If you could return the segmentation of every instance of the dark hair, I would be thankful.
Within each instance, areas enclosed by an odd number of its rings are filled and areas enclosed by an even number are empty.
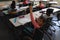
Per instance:
[[[12,9],[15,9],[15,5],[16,5],[15,1],[12,1],[11,6]]]
[[[44,23],[46,20],[43,16],[44,15],[41,15],[38,19],[42,19]],[[37,18],[36,21],[37,22]]]
[[[45,22],[45,18],[42,16],[38,17],[41,19],[43,19],[43,22]]]
[[[42,3],[42,1],[39,1],[39,3]]]
[[[53,13],[53,9],[47,9],[46,13],[49,17],[50,15],[51,14]]]
[[[27,4],[30,6],[33,6],[33,4],[31,3]]]
[[[47,11],[46,12],[50,14],[53,13],[53,9],[47,9]]]

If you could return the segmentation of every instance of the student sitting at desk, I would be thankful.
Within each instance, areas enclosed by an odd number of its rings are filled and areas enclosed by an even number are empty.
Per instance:
[[[45,19],[50,18],[54,17],[53,16],[53,9],[47,9],[46,14],[43,14],[43,16]]]
[[[41,27],[44,23],[45,22],[45,18],[41,16],[42,17],[37,18],[36,21],[34,20],[32,12],[32,6],[29,6],[30,10],[30,15],[32,23],[33,24],[35,29],[36,29],[34,36],[34,40],[42,40],[43,36],[43,33],[39,32],[37,29],[41,28]]]
[[[28,4],[28,0],[24,0],[23,4]]]
[[[12,2],[9,8],[11,10],[16,8],[16,4],[15,1],[12,1]]]
[[[15,1],[12,1],[11,5],[10,6],[11,9],[15,9],[16,8],[16,4]]]
[[[15,14],[17,10],[16,8],[16,4],[15,1],[12,1],[12,2],[9,9],[8,8],[8,13],[11,14]]]
[[[39,3],[39,6],[36,6],[40,9],[43,9],[45,6],[42,2],[41,0]]]
[[[36,21],[35,21],[32,13],[32,6],[31,5],[29,7],[30,8],[30,17],[33,25],[34,25],[35,33],[34,33],[34,40],[42,40],[43,36],[45,34],[39,31],[40,30],[42,31],[45,30],[46,31],[50,25],[50,24],[46,23],[46,19],[50,17],[51,11],[49,15],[49,10],[46,11],[47,12],[45,15],[40,16],[39,18],[36,19]],[[47,28],[47,29],[44,28]],[[48,15],[46,16],[46,15]],[[38,29],[40,29],[38,30]],[[45,23],[46,23],[46,24]],[[47,24],[48,24],[48,25]],[[43,26],[44,25],[44,26]]]

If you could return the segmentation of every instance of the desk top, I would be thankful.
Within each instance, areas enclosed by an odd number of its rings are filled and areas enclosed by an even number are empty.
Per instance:
[[[49,8],[54,9],[53,13],[59,11],[60,9],[59,8],[49,7]],[[41,11],[45,11],[45,13],[48,8],[45,8],[46,9],[42,9]]]
[[[26,15],[24,15],[24,18],[20,18],[18,17],[9,19],[10,22],[16,27],[21,26],[19,25],[23,25],[29,22],[31,22],[30,15],[30,13]],[[39,15],[40,17],[42,13],[39,13],[39,11],[35,11],[37,12],[33,12],[33,15],[35,19],[39,17]],[[16,21],[16,22],[13,21],[17,20]]]

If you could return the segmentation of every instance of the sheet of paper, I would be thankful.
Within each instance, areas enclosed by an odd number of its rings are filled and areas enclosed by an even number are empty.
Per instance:
[[[23,25],[31,21],[29,18],[18,18],[18,20],[17,21],[21,24]]]

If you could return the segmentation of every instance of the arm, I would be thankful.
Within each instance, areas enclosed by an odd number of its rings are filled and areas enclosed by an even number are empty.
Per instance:
[[[34,26],[34,28],[39,28],[39,25],[38,24],[34,19],[32,12],[32,6],[29,6],[30,10],[30,16],[32,23]]]

